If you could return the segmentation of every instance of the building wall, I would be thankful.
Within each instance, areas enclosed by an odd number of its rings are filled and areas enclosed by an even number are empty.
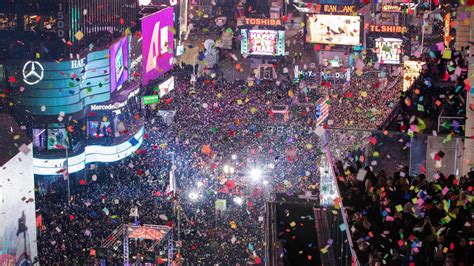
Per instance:
[[[474,57],[471,55],[474,55],[474,49],[473,45],[470,45],[470,49],[469,68],[468,73],[469,81],[471,85],[471,89],[467,92],[466,107],[466,122],[465,135],[466,137],[464,145],[464,155],[463,157],[464,161],[463,174],[466,174],[470,169],[474,167],[474,138],[467,138],[474,136],[474,111],[470,111],[470,106],[474,104],[474,91],[473,87],[474,81]],[[469,40],[471,43],[474,42],[474,12],[470,12],[470,19]]]

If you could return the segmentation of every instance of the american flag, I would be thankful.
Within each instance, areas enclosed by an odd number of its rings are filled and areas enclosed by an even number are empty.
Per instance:
[[[316,103],[316,111],[315,113],[316,127],[322,124],[329,114],[329,106],[327,102],[329,99],[329,97],[327,96],[319,99]]]

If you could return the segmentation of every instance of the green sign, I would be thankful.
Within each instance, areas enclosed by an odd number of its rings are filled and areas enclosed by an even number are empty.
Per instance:
[[[160,103],[159,102],[159,95],[148,95],[150,96],[145,96],[143,97],[143,101],[145,105],[152,104]]]

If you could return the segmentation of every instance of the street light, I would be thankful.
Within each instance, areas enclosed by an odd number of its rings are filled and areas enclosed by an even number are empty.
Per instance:
[[[261,179],[262,175],[262,170],[257,168],[255,168],[250,170],[250,177],[252,181],[257,181]]]
[[[233,198],[234,203],[238,205],[242,205],[243,201],[244,200],[240,197],[237,196]]]
[[[225,174],[234,174],[235,172],[235,168],[233,166],[225,165],[224,164],[223,170]]]
[[[190,192],[188,196],[191,201],[197,201],[197,200],[199,196],[199,194],[195,192]]]

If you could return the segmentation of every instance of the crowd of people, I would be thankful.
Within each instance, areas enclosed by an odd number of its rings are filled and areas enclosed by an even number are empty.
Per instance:
[[[292,105],[288,90],[298,91],[297,85],[284,81],[277,86],[271,81],[254,81],[228,80],[220,75],[214,78],[203,75],[191,86],[189,69],[177,68],[173,71],[176,81],[175,90],[163,99],[157,108],[161,110],[176,110],[175,123],[164,123],[158,113],[150,108],[145,113],[145,132],[144,142],[137,153],[118,164],[109,166],[79,182],[78,186],[72,188],[72,201],[69,207],[64,200],[64,193],[48,194],[37,199],[43,221],[39,241],[39,254],[50,254],[39,259],[42,264],[49,265],[87,261],[96,259],[95,252],[101,248],[100,243],[122,224],[131,223],[174,225],[178,223],[177,214],[180,210],[181,248],[181,257],[188,262],[235,264],[248,261],[261,262],[264,254],[263,231],[264,202],[269,199],[271,193],[281,192],[290,194],[305,191],[317,192],[319,175],[318,158],[318,137],[313,131],[313,110],[302,108],[293,110],[289,122],[285,123],[283,118],[270,112],[275,105]],[[174,171],[178,188],[173,195],[169,183],[169,171]],[[138,207],[138,222],[130,215],[130,209]],[[216,211],[216,201],[226,200],[225,206]],[[141,245],[130,249],[132,255],[140,251]],[[114,254],[119,259],[120,248]],[[254,171],[260,172],[253,178]]]
[[[345,208],[349,218],[349,228],[359,262],[363,265],[472,265],[472,246],[469,242],[474,233],[473,228],[472,193],[474,172],[470,172],[467,176],[445,175],[439,172],[433,177],[429,177],[424,174],[409,176],[408,167],[404,167],[392,175],[387,174],[384,170],[377,173],[372,172],[370,167],[364,167],[361,163],[354,160],[344,160],[346,162],[338,161],[336,165],[337,173],[341,178],[338,183]]]
[[[172,228],[179,258],[184,262],[231,265],[250,261],[259,265],[264,259],[264,203],[275,193],[319,193],[321,139],[315,131],[315,107],[310,107],[323,93],[329,92],[329,127],[375,130],[384,124],[397,105],[408,101],[399,98],[401,78],[387,70],[365,66],[364,73],[353,76],[350,82],[336,85],[326,81],[312,91],[291,78],[279,81],[251,80],[233,80],[222,72],[199,76],[196,81],[190,80],[194,69],[175,67],[171,73],[175,78],[175,89],[156,106],[147,106],[143,117],[133,116],[144,120],[145,132],[143,144],[135,154],[119,163],[110,164],[78,180],[72,188],[70,206],[64,196],[64,186],[55,193],[40,194],[37,201],[42,220],[39,226],[38,248],[42,265],[91,264],[102,258],[118,263],[123,260],[120,240],[110,249],[104,250],[101,243],[123,224],[151,224],[166,225]],[[344,164],[340,161],[336,165],[342,200],[349,213],[349,226],[359,261],[364,264],[388,263],[393,265],[458,263],[471,264],[468,255],[471,250],[466,236],[472,235],[472,176],[461,177],[436,175],[434,181],[422,174],[411,178],[406,168],[391,175],[382,171],[376,175],[359,160],[370,133],[333,131],[329,135],[329,147],[337,159],[345,158],[349,151],[357,149]],[[164,244],[155,246],[149,241],[131,241],[130,254],[135,262],[137,254],[158,253],[162,262],[167,258],[162,252]],[[451,95],[441,101],[458,107],[460,96],[457,86]],[[290,115],[288,122],[271,110],[277,106],[288,106]],[[174,122],[164,121],[156,110],[175,110]],[[429,103],[427,98],[420,99],[420,93],[415,93],[418,102]],[[361,181],[358,177],[361,169],[367,171]],[[170,176],[175,176],[177,187],[173,186]],[[463,65],[461,58],[455,64]],[[139,216],[132,215],[136,209]]]
[[[399,102],[400,86],[402,80],[398,76],[392,77],[392,73],[387,73],[381,70],[376,70],[372,68],[367,68],[367,72],[359,76],[352,75],[351,81],[337,86],[330,86],[331,96],[330,104],[333,112],[330,111],[329,120],[332,120],[332,126],[338,128],[372,129],[376,129],[384,124],[386,120],[393,111]]]

